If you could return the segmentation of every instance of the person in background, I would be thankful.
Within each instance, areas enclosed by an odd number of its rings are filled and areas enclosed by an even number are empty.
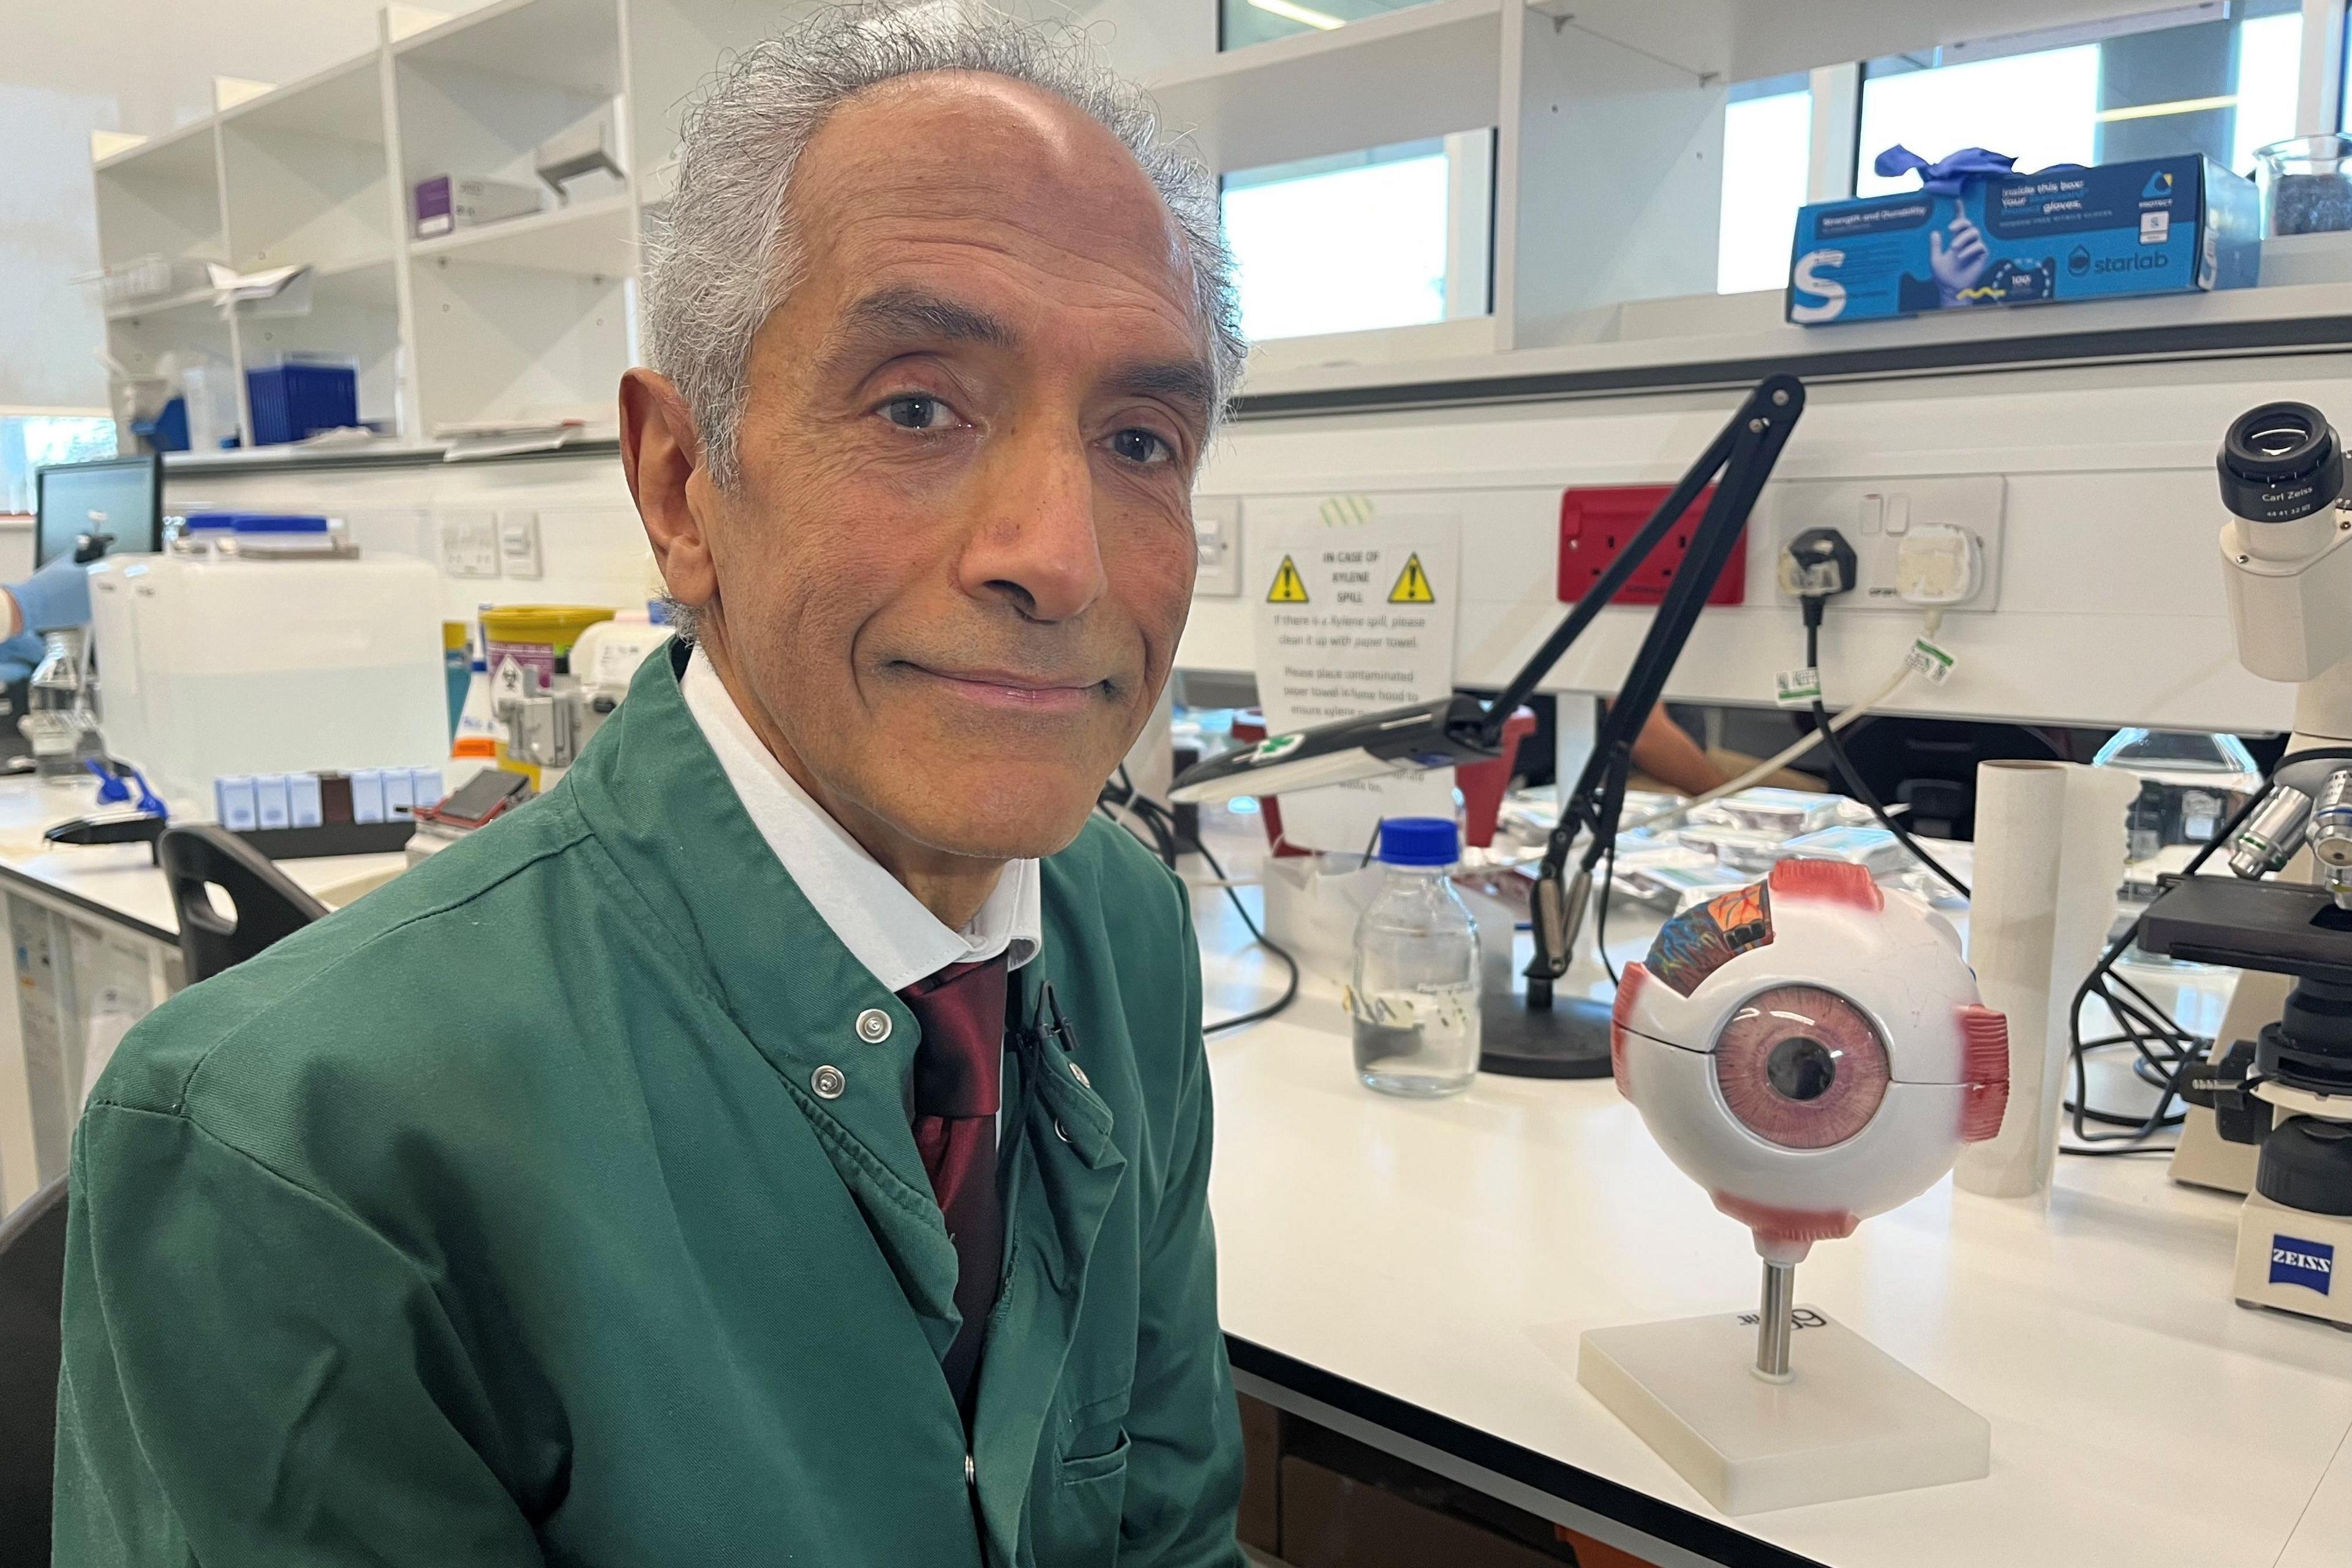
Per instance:
[[[23,681],[38,667],[44,656],[43,632],[86,624],[91,616],[87,567],[74,561],[69,552],[57,557],[26,580],[0,590],[6,602],[7,626],[5,640],[0,640],[0,686]]]
[[[833,7],[730,60],[686,123],[676,186],[644,279],[651,363],[621,384],[623,465],[686,637],[653,658],[560,785],[364,899],[163,1005],[131,1034],[94,1089],[73,1150],[55,1494],[58,1563],[253,1568],[621,1568],[748,1563],[1000,1568],[1238,1568],[1239,1422],[1218,1321],[1198,950],[1185,887],[1093,805],[1167,680],[1193,586],[1192,478],[1244,359],[1212,174],[1160,139],[1147,103],[1076,40],[972,7]]]
[[[1672,792],[1685,796],[1698,796],[1719,787],[1735,776],[1727,773],[1672,718],[1662,702],[1653,708],[1633,746],[1630,757],[1635,769]]]

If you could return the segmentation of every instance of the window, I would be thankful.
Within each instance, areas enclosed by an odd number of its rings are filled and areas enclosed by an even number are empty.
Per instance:
[[[2300,68],[2301,19],[2296,0],[2242,0],[2234,5],[2210,4],[2169,11],[1873,60],[1864,65],[1856,194],[1870,196],[1916,188],[1916,176],[1878,176],[1871,165],[1879,151],[1898,142],[1932,160],[1970,145],[2011,154],[2024,172],[2061,163],[2088,164],[2200,152],[2241,174],[2252,174],[2253,149],[2292,133]]]
[[[90,460],[116,456],[116,425],[110,417],[73,414],[46,415],[0,415],[0,512],[31,512],[36,501],[35,475],[38,469],[50,465]]]
[[[1229,174],[1223,184],[1224,233],[1235,258],[1244,332],[1253,341],[1404,326],[1486,314],[1489,309],[1493,133],[1480,132]]]
[[[1336,29],[1352,21],[1423,4],[1428,0],[1222,0],[1220,48],[1234,49],[1282,37]]]
[[[1797,212],[1806,200],[1811,161],[1811,100],[1808,77],[1801,74],[1737,84],[1726,108],[1718,242],[1717,293],[1781,289],[1788,279]]]

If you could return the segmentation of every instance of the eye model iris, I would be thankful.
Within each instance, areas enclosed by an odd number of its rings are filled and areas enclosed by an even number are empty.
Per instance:
[[[1892,1073],[1885,1046],[1871,1018],[1850,1000],[1819,986],[1782,985],[1754,997],[1727,1022],[1713,1051],[1717,1079],[1727,1108],[1745,1129],[1779,1147],[1805,1150],[1830,1148],[1862,1132],[1884,1101]]]

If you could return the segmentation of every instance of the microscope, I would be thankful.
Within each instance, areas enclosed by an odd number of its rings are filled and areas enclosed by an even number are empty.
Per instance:
[[[2174,1180],[2250,1194],[2240,1222],[2235,1294],[2242,1304],[2282,1310],[2352,1329],[2352,1289],[2336,1265],[2352,1261],[2352,513],[2343,510],[2344,462],[2339,439],[2322,413],[2307,405],[2282,401],[2251,409],[2230,426],[2218,461],[2226,521],[2220,541],[2238,656],[2254,675],[2297,684],[2294,733],[2264,795],[2238,823],[2226,847],[2231,876],[2171,879],[2142,921],[2140,942],[2149,952],[2241,967],[2242,973],[2211,1052],[2183,1084],[2191,1108],[2171,1167]]]

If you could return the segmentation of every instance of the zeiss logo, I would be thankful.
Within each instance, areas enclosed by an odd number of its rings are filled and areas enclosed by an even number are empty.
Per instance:
[[[2269,1273],[2269,1283],[2302,1286],[2324,1296],[2330,1294],[2334,1259],[2334,1245],[2274,1233]]]

